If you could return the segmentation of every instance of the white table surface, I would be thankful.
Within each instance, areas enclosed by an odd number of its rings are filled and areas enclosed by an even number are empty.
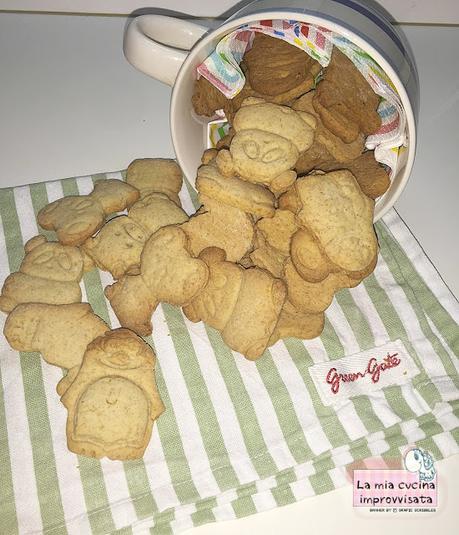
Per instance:
[[[136,157],[173,157],[173,151],[169,135],[168,114],[170,88],[135,71],[125,60],[122,53],[122,37],[126,19],[122,17],[109,17],[0,13],[0,187],[17,185],[125,168]],[[412,176],[396,207],[455,295],[459,296],[459,210],[458,142],[459,106],[459,27],[415,26],[402,27],[413,48],[418,66],[422,93],[418,152]],[[443,535],[453,534],[459,500],[459,455],[437,464],[440,480],[441,506],[435,515],[396,516],[389,518],[362,515],[353,510],[350,487],[246,519],[201,527],[194,530],[196,534],[262,533],[315,534],[367,534],[370,528],[373,534],[432,534],[434,530]]]

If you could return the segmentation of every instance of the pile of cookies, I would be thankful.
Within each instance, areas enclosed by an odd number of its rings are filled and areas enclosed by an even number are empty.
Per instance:
[[[316,88],[315,79],[321,67],[301,50],[259,34],[243,60],[247,81],[242,94],[230,101],[202,79],[197,81],[193,102],[196,112],[211,116],[218,109],[224,109],[231,123],[231,133],[215,148],[204,151],[196,182],[201,207],[190,217],[182,208],[178,194],[182,186],[182,173],[175,161],[162,159],[135,160],[128,166],[126,181],[100,180],[89,195],[65,197],[49,204],[37,214],[40,227],[56,232],[57,241],[49,241],[41,235],[28,240],[21,268],[6,279],[0,295],[0,310],[9,314],[3,331],[12,348],[21,351],[39,351],[48,363],[68,370],[56,389],[68,411],[67,436],[69,449],[81,455],[126,459],[142,457],[151,435],[153,422],[164,409],[154,381],[155,354],[140,337],[152,333],[151,315],[161,301],[181,307],[191,322],[203,321],[220,331],[226,345],[250,359],[260,358],[268,346],[285,337],[311,338],[321,335],[325,312],[337,290],[355,286],[375,268],[378,246],[373,227],[374,199],[390,185],[387,173],[364,148],[365,136],[379,128],[378,99],[348,59],[336,51]],[[111,331],[82,298],[79,284],[84,272],[97,268],[110,272],[114,280],[104,291],[122,327]]]

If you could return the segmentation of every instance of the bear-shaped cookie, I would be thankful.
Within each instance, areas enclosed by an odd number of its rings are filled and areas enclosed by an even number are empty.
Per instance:
[[[118,212],[130,207],[139,197],[139,191],[132,186],[120,180],[111,179],[98,181],[89,195],[63,197],[49,204],[39,211],[37,218],[38,222],[42,228],[56,231],[59,242],[65,245],[80,245],[88,238],[93,235],[103,226],[106,216],[114,212]]]
[[[75,453],[96,458],[107,457],[114,460],[125,460],[141,458],[149,442],[154,422],[165,409],[157,390],[154,372],[156,358],[152,349],[140,338],[131,331],[122,328],[106,332],[94,340],[88,345],[78,372],[62,396],[61,400],[68,411],[66,431],[68,448]]]
[[[81,290],[79,284],[85,268],[85,260],[81,251],[76,247],[62,245],[58,242],[48,242],[45,236],[39,235],[29,240],[25,245],[25,256],[18,271],[9,275],[4,282],[0,297],[0,310],[8,313],[17,305],[21,303],[33,302],[37,303],[62,304],[76,303],[81,301]]]
[[[136,275],[126,275],[114,284],[105,288],[105,293],[116,315],[122,326],[126,327],[143,336],[151,333],[151,316],[157,305],[161,301],[180,306],[186,304],[191,301],[207,282],[208,276],[208,267],[202,260],[192,257],[188,238],[186,234],[179,226],[171,225],[162,228],[152,235],[146,243],[141,255],[140,272]]]
[[[9,315],[4,326],[4,334],[12,348],[18,351],[33,352],[40,352],[45,361],[53,365],[68,369],[80,365],[87,346],[94,339],[110,329],[105,322],[95,314],[88,303],[79,303],[64,305],[56,305],[33,303],[19,304]]]
[[[267,185],[274,193],[279,194],[293,182],[296,176],[291,170],[295,165],[300,153],[308,149],[313,143],[316,120],[312,115],[305,112],[292,110],[288,107],[266,102],[261,99],[247,98],[234,117],[233,126],[235,134],[231,141],[229,150],[224,149],[219,152],[216,159],[216,163],[222,173],[228,176],[237,175],[243,179],[252,182]]]
[[[212,247],[201,252],[200,257],[208,264],[210,273],[208,283],[200,293],[183,309],[186,316],[192,321],[196,322],[201,320],[220,331],[225,342],[230,348],[243,354],[248,360],[260,358],[267,346],[278,321],[286,295],[285,284],[266,271],[255,267],[246,269],[227,260],[224,250]]]

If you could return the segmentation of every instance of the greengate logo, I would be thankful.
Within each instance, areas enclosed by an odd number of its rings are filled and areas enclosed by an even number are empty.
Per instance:
[[[397,366],[401,363],[401,359],[396,357],[398,357],[398,353],[391,354],[389,352],[386,357],[379,363],[375,357],[370,358],[366,366],[363,371],[348,372],[340,373],[336,367],[331,367],[326,376],[326,383],[331,384],[331,391],[334,395],[338,393],[342,382],[347,383],[357,381],[369,377],[373,383],[379,382],[381,376],[381,372]]]
[[[311,377],[322,402],[326,406],[334,405],[338,406],[354,396],[369,395],[388,386],[409,384],[412,379],[420,373],[418,366],[401,340],[389,341],[383,345],[336,359],[331,359],[315,363],[308,368]]]

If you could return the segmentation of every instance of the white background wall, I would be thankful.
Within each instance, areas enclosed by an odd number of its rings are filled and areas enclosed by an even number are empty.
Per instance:
[[[238,0],[0,0],[0,10],[52,11],[65,12],[128,14],[139,8],[152,7],[173,10],[197,16],[214,17],[219,15],[236,4]],[[376,0],[400,22],[459,24],[459,0]]]

